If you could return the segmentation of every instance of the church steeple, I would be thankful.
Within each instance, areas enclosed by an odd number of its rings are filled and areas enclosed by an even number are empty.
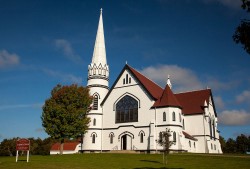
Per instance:
[[[88,86],[99,85],[100,87],[100,85],[106,88],[108,88],[109,70],[109,66],[107,65],[106,54],[105,44],[104,33],[103,23],[102,12],[102,8],[100,11],[100,15],[97,33],[95,43],[94,50],[91,63],[88,67]],[[93,82],[90,82],[91,79],[98,79],[98,83],[100,83],[101,84],[96,84],[97,81]],[[101,81],[104,80],[103,82]]]
[[[102,12],[102,8],[100,11],[100,15],[98,27],[96,38],[94,49],[92,60],[92,63],[94,63],[98,65],[101,63],[103,67],[106,63],[107,65],[106,60],[106,51],[105,47],[104,30],[103,25]]]

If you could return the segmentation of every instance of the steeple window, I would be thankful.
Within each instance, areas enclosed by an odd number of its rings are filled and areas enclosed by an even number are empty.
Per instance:
[[[95,110],[98,110],[98,100],[99,98],[97,93],[93,95],[93,108],[91,109]]]
[[[136,100],[130,96],[126,95],[116,104],[116,123],[136,122],[138,121],[138,101]]]

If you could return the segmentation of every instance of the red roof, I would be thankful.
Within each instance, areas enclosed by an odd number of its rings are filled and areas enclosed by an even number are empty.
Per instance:
[[[152,81],[137,71],[131,67],[127,65],[127,66],[129,69],[136,77],[149,93],[155,100],[161,97],[163,90],[162,88]]]
[[[77,145],[80,143],[78,142],[66,142],[65,144],[64,142],[63,150],[75,150]],[[56,143],[52,145],[51,150],[57,151],[55,150],[60,150],[60,143]]]
[[[166,107],[170,106],[177,107],[181,107],[181,105],[177,99],[176,98],[169,86],[170,85],[166,85],[166,86],[163,92],[162,93],[161,97],[154,103],[153,107]]]
[[[204,89],[206,90],[195,91],[183,93],[175,94],[176,97],[182,106],[182,111],[185,115],[194,114],[201,114],[205,113],[204,110],[204,104],[205,100],[208,104],[209,102],[209,98],[211,95],[211,90],[209,89]]]
[[[184,134],[185,138],[191,139],[192,140],[197,141],[197,139],[187,133],[183,131],[181,132]]]

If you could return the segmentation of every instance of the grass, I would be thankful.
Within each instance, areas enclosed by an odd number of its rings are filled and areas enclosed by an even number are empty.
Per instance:
[[[19,160],[16,164],[15,157],[0,157],[0,169],[59,169],[57,168],[64,169],[113,169],[111,168],[118,169],[171,169],[209,169],[213,168],[220,169],[233,169],[237,168],[244,169],[250,168],[250,156],[244,155],[232,156],[234,155],[218,155],[196,154],[172,154],[168,156],[168,163],[166,167],[162,164],[162,155],[158,154],[115,154],[106,153],[102,154],[84,154],[64,155],[42,156],[30,156],[30,162],[26,163],[26,156],[19,157]]]

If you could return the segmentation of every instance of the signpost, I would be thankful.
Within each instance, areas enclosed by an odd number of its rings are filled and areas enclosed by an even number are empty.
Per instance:
[[[16,152],[17,150],[16,155],[16,163],[18,160],[18,151],[27,151],[27,163],[29,160],[29,155],[30,145],[30,141],[27,139],[22,138],[22,139],[17,140],[16,145]]]

